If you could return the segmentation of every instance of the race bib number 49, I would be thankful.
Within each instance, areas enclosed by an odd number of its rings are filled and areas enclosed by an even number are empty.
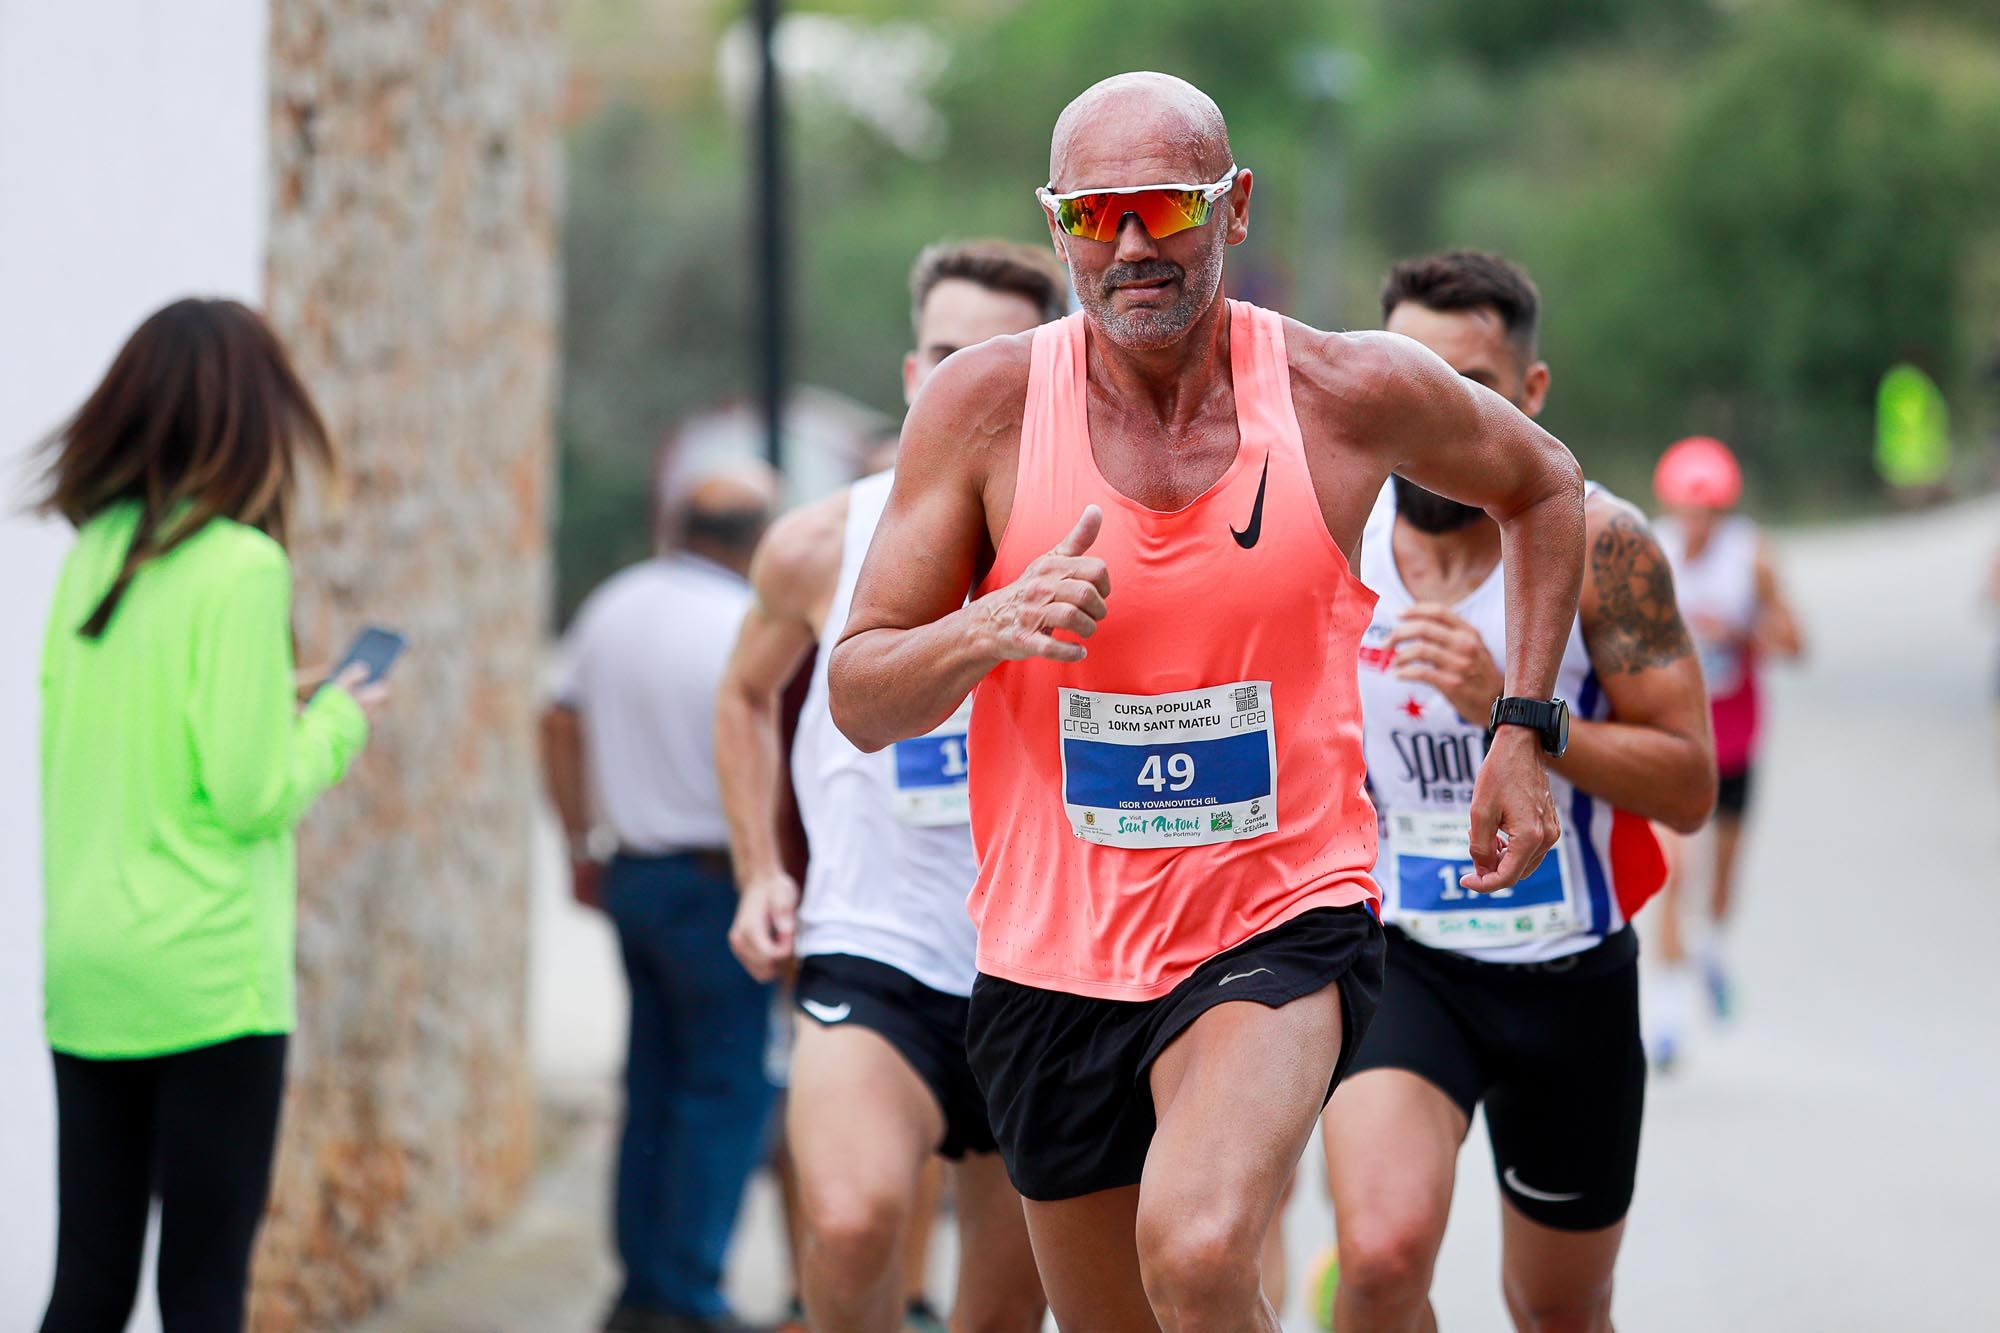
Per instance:
[[[1256,681],[1163,695],[1128,695],[1065,689],[1059,691],[1063,800],[1073,831],[1081,838],[1110,847],[1159,848],[1219,843],[1268,834],[1277,830],[1275,739],[1270,682]]]

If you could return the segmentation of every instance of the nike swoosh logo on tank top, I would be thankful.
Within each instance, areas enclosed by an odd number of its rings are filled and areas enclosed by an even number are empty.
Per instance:
[[[1354,578],[1320,511],[1290,390],[1290,357],[1280,316],[1231,301],[1229,360],[1239,446],[1224,476],[1180,508],[1158,511],[1116,489],[1097,466],[1089,428],[1088,332],[1083,315],[1041,327],[1033,339],[1012,513],[979,592],[1010,583],[1096,504],[1105,518],[1092,552],[1114,572],[1113,608],[1081,661],[1024,660],[1002,663],[978,684],[968,738],[971,825],[981,865],[967,907],[979,930],[979,972],[1025,986],[1108,1000],[1155,1000],[1230,948],[1317,907],[1352,907],[1376,898],[1377,818],[1364,796],[1357,657],[1376,597]],[[1215,992],[1224,969],[1206,983],[1214,994],[1233,994],[1264,979],[1238,976]]]
[[[1268,480],[1269,458],[1267,453],[1264,463],[1250,521],[1244,530],[1230,529],[1238,546],[1246,550],[1253,548],[1257,543],[1260,535],[1266,484]]]

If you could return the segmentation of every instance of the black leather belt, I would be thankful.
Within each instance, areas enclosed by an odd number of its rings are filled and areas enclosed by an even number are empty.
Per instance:
[[[669,852],[652,852],[621,846],[617,853],[617,858],[632,861],[680,861],[722,878],[733,879],[733,863],[728,849],[700,849]]]

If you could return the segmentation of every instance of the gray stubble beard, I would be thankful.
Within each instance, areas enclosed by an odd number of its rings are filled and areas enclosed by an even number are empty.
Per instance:
[[[1110,294],[1095,286],[1088,292],[1079,286],[1077,296],[1091,321],[1113,343],[1129,351],[1151,351],[1169,347],[1182,340],[1202,311],[1210,305],[1220,287],[1226,244],[1219,244],[1202,253],[1197,269],[1183,269],[1180,300],[1164,311],[1142,310],[1120,313],[1112,310]]]

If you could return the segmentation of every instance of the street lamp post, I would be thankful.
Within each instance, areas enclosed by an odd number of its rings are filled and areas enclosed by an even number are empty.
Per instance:
[[[757,143],[756,149],[757,215],[755,263],[757,310],[755,340],[760,392],[766,428],[766,455],[774,469],[783,469],[783,429],[787,371],[788,283],[780,88],[775,46],[780,0],[755,0],[758,60]]]

